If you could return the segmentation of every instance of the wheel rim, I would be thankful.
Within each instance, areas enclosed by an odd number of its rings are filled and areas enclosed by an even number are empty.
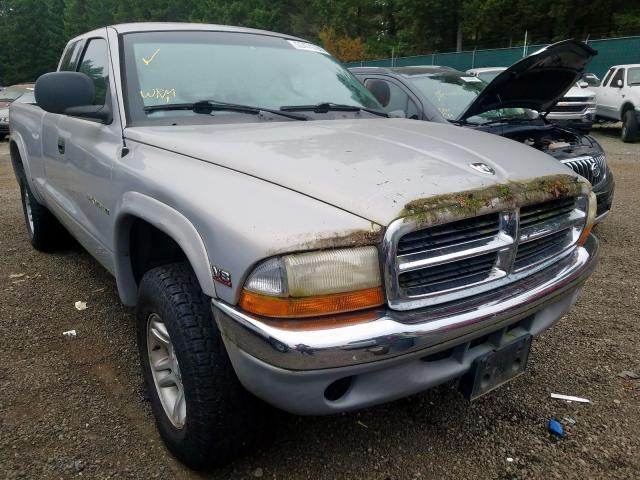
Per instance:
[[[150,368],[156,390],[166,415],[175,428],[183,428],[186,418],[186,405],[183,385],[180,370],[173,345],[165,324],[158,314],[153,313],[148,317],[147,326],[147,348]]]
[[[27,190],[26,185],[24,188],[24,201],[26,217],[27,221],[27,225],[30,235],[33,235],[34,227],[32,211],[30,203],[30,196]]]

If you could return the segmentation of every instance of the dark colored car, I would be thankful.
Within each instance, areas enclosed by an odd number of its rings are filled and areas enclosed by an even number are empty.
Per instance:
[[[9,134],[9,105],[15,101],[18,101],[28,103],[35,103],[34,93],[34,84],[19,84],[0,89],[0,142]]]
[[[376,97],[387,112],[394,112],[410,118],[457,125],[480,130],[499,135],[527,144],[554,157],[590,181],[598,199],[598,222],[610,212],[615,184],[601,145],[591,136],[571,129],[552,124],[544,118],[566,92],[582,77],[584,69],[596,52],[582,42],[567,40],[547,47],[519,61],[501,73],[488,84],[466,73],[437,67],[356,67],[350,69]]]

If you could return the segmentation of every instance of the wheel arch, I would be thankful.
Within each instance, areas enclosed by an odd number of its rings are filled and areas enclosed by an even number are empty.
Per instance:
[[[623,119],[625,112],[629,110],[635,110],[634,104],[632,102],[628,101],[627,101],[623,103],[621,107],[621,119]]]
[[[120,298],[125,305],[132,306],[136,305],[139,281],[144,272],[156,266],[185,259],[191,266],[204,293],[211,297],[216,297],[208,254],[204,242],[193,224],[178,211],[165,204],[145,195],[135,192],[128,192],[123,195],[114,230],[114,256],[115,272]],[[140,258],[140,242],[147,238],[154,251],[147,254],[146,260]],[[146,232],[150,237],[138,238],[139,232]]]

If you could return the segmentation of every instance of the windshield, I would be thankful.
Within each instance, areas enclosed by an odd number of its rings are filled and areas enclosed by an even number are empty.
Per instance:
[[[640,68],[630,68],[628,71],[628,85],[640,85]]]
[[[476,98],[487,84],[478,78],[453,72],[440,72],[438,73],[408,77],[415,86],[439,111],[446,120],[455,120],[459,118]],[[506,108],[486,112],[468,119],[469,123],[483,123],[504,118],[518,118],[527,119],[532,117],[528,111],[522,108]]]
[[[380,105],[357,79],[324,50],[310,43],[293,41],[275,36],[230,32],[209,32],[181,31],[124,34],[124,52],[127,93],[127,110],[132,121],[146,121],[179,116],[206,117],[189,109],[180,111],[143,108],[158,105],[187,104],[205,100],[222,103],[237,104],[267,109],[278,109],[283,106],[313,105],[325,102],[377,109],[381,109]],[[216,111],[209,114],[220,119],[239,113]]]
[[[34,90],[26,87],[8,87],[0,91],[0,101],[7,102],[12,102],[27,92]]]
[[[600,79],[594,74],[584,74],[580,80],[585,82],[590,86],[599,86],[600,84]]]

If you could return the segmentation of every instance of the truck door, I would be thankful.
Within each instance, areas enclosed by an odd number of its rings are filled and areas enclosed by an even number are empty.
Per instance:
[[[59,115],[55,138],[48,139],[48,149],[56,151],[48,161],[47,176],[49,182],[60,198],[57,203],[63,207],[67,227],[73,230],[76,238],[110,270],[112,259],[112,236],[113,218],[111,214],[116,200],[111,184],[113,163],[121,148],[121,127],[112,91],[114,87],[108,44],[105,38],[98,37],[87,39],[76,70],[86,74],[93,80],[95,87],[94,105],[110,104],[114,118],[107,124],[91,119]]]
[[[618,68],[612,75],[608,73],[600,88],[598,98],[598,104],[597,108],[601,115],[608,118],[620,120],[620,108],[623,100],[621,91],[622,91],[618,84],[619,79],[624,84],[625,68]],[[609,79],[608,83],[605,82]]]

